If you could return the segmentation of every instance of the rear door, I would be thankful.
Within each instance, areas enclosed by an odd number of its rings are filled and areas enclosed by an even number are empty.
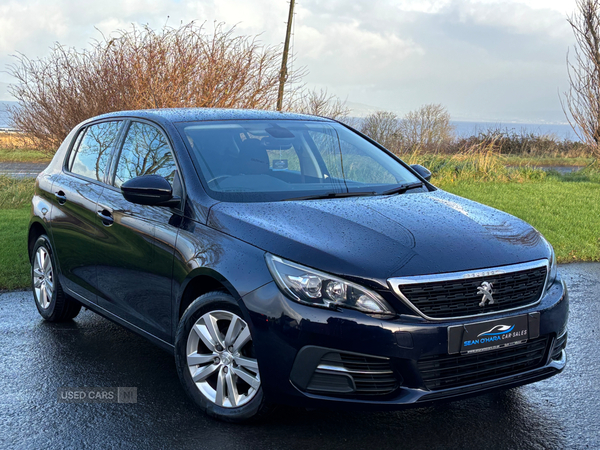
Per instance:
[[[60,174],[55,177],[53,185],[53,203],[51,228],[55,251],[60,269],[62,286],[72,293],[78,294],[94,304],[97,300],[96,239],[101,235],[102,226],[97,216],[96,204],[104,188],[104,182],[108,172],[111,152],[123,125],[123,121],[107,121],[87,126],[79,133]]]
[[[174,250],[181,210],[165,207],[138,205],[125,200],[120,190],[121,184],[140,175],[153,174],[164,176],[174,187],[175,194],[183,198],[179,172],[176,166],[172,148],[165,134],[152,123],[134,120],[130,122],[120,151],[115,157],[116,172],[108,187],[104,188],[96,209],[106,219],[98,240],[98,268],[99,302],[101,306],[151,334],[167,342],[171,342],[171,287]]]

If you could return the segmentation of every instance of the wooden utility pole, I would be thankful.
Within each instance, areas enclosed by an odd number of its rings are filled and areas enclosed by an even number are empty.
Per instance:
[[[282,64],[280,74],[279,88],[278,92],[277,107],[277,111],[281,111],[282,109],[284,86],[287,79],[287,64],[289,48],[291,32],[292,30],[293,12],[295,0],[290,0],[290,5],[288,18],[286,35],[284,45]]]

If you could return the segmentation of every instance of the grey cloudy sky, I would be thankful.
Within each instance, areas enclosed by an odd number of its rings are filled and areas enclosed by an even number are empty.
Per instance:
[[[565,17],[575,9],[574,0],[299,0],[296,9],[294,47],[296,66],[306,66],[310,72],[304,80],[309,86],[322,87],[347,100],[351,105],[362,104],[403,113],[427,103],[441,103],[447,107],[454,119],[537,122],[565,122],[558,95],[567,88],[565,56],[574,39]],[[108,0],[89,2],[78,0],[0,0],[0,70],[12,61],[10,55],[20,52],[30,57],[44,57],[54,41],[81,48],[100,35],[96,28],[106,34],[136,24],[147,23],[156,28],[166,23],[172,25],[193,20],[236,25],[239,34],[262,34],[261,39],[265,44],[279,45],[284,37],[288,3],[284,0]],[[11,100],[5,85],[11,81],[7,73],[0,73],[0,100]]]

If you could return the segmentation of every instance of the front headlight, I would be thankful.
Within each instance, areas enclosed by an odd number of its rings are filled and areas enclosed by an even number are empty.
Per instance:
[[[356,309],[367,313],[384,314],[395,314],[380,295],[361,286],[325,273],[291,262],[267,253],[265,256],[267,264],[272,275],[279,288],[294,300],[302,303],[327,307],[338,306]]]
[[[551,249],[550,267],[549,268],[546,286],[546,289],[548,289],[552,286],[556,279],[558,274],[558,270],[555,252],[553,247],[549,244]]]

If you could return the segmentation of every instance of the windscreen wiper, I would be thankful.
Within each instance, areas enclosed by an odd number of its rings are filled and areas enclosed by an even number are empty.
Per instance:
[[[369,192],[343,192],[339,193],[337,192],[333,192],[326,194],[320,194],[301,197],[286,199],[286,201],[310,200],[323,199],[339,198],[350,197],[373,196],[378,193],[371,191]]]
[[[413,182],[415,183],[410,183],[404,184],[397,186],[394,188],[383,192],[381,195],[385,195],[400,194],[412,189],[413,189],[425,186],[423,182]]]

